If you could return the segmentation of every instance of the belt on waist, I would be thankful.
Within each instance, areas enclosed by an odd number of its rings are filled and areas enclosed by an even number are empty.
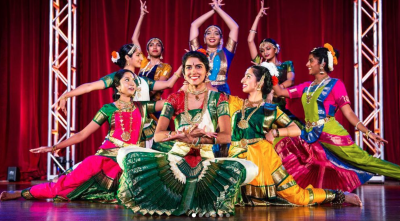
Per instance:
[[[233,141],[232,140],[231,145],[238,146],[242,148],[246,148],[247,146],[248,145],[258,142],[262,140],[264,140],[264,138],[254,138],[252,139],[242,139],[239,141]]]
[[[305,125],[306,129],[307,129],[323,125],[328,122],[332,119],[334,118],[329,117],[325,117],[327,118],[321,119],[319,120],[314,122],[308,121],[306,121]]]

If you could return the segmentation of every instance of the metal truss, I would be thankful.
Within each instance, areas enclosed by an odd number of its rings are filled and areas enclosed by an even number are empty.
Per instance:
[[[383,78],[382,59],[382,0],[354,0],[354,77],[355,83],[354,90],[355,104],[354,109],[356,114],[363,123],[375,133],[382,137],[384,136],[383,107],[383,93],[382,82]],[[374,156],[383,159],[384,155],[384,151],[382,143],[378,145],[362,136],[362,132],[356,130],[355,137],[356,142],[360,147],[369,152],[374,154]],[[384,176],[375,176],[369,181],[384,182]],[[376,147],[380,147],[382,152],[378,153],[375,150]]]
[[[76,87],[76,54],[77,43],[76,39],[77,31],[77,0],[50,0],[49,49],[49,86],[48,109],[48,146],[54,145],[70,137],[75,130],[75,124],[76,102],[74,98],[67,100],[67,114],[65,115],[59,110],[58,105],[59,100],[62,94]],[[64,167],[52,154],[48,152],[47,163],[47,179],[50,180],[57,176],[59,172],[63,172],[74,165],[75,155],[75,145],[66,148],[66,163]],[[62,171],[57,171],[58,166]]]

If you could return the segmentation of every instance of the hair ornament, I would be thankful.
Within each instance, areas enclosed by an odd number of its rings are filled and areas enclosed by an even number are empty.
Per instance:
[[[120,58],[120,56],[118,52],[114,51],[112,53],[112,58],[111,59],[113,63],[117,63],[117,62]]]
[[[207,54],[207,51],[205,49],[201,48],[197,49],[196,51],[201,53],[205,55],[205,56],[209,56]]]
[[[268,69],[269,72],[271,76],[279,77],[277,76],[279,76],[279,72],[275,64],[266,62],[262,62],[259,66],[261,66]]]
[[[132,47],[128,53],[128,55],[132,55],[135,51],[137,48],[137,46],[133,44],[133,46]]]
[[[332,62],[333,60],[332,64],[337,65],[338,63],[335,51],[334,52],[333,46],[328,43],[325,43],[324,46],[327,50],[328,49],[331,54],[332,58]],[[329,52],[328,54],[328,59],[329,57]]]

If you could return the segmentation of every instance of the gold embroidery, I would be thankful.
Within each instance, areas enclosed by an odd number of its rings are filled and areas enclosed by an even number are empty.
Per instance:
[[[233,53],[235,53],[237,46],[237,41],[236,43],[233,39],[229,38],[228,39],[228,40],[226,44],[226,47],[225,48],[229,51]]]
[[[94,120],[97,124],[101,125],[106,121],[108,117],[107,117],[106,113],[105,113],[101,110],[99,111],[98,111],[93,119],[93,122]]]
[[[277,115],[279,115],[276,120],[276,124],[280,127],[287,127],[292,121],[287,115],[280,110],[278,108]]]
[[[324,190],[326,194],[326,199],[321,203],[325,203],[332,202],[334,200],[336,193],[335,195],[334,191],[325,189]]]
[[[169,119],[171,119],[171,117],[172,117],[174,113],[174,109],[172,105],[166,102],[165,101],[161,114],[161,116],[163,116]]]
[[[232,140],[231,145],[236,146],[238,146],[240,148],[247,149],[247,146],[263,140],[263,138],[254,138],[252,139],[242,139],[239,141],[233,141]]]
[[[32,188],[28,188],[24,190],[23,190],[21,194],[23,198],[27,199],[28,200],[35,199],[31,193],[30,194],[30,189]]]
[[[272,173],[272,177],[274,181],[275,185],[278,185],[289,175],[285,168],[284,168],[282,164],[281,166]]]
[[[113,83],[113,78],[112,78],[108,75],[102,78],[105,83],[105,88],[107,88],[111,87],[111,86]]]
[[[271,128],[270,128],[272,124],[275,120],[276,117],[275,114],[270,114],[272,115],[266,116],[264,117],[263,126],[263,130],[264,134],[268,133]]]
[[[158,80],[162,77],[170,78],[168,77],[170,77],[171,69],[172,69],[170,65],[166,63],[161,63],[159,64],[158,64],[154,78],[154,80]]]
[[[297,184],[295,180],[293,180],[283,185],[281,185],[277,187],[277,191],[282,191],[289,188],[293,186],[296,186]]]
[[[219,117],[223,115],[228,115],[229,117],[229,106],[228,102],[222,102],[218,105],[217,110],[217,116]]]
[[[263,199],[269,198],[273,198],[277,196],[276,194],[276,190],[275,185],[267,186],[258,186],[246,185],[246,195],[252,196],[256,198]]]
[[[55,196],[53,199],[53,202],[59,202],[68,201],[70,200],[61,196],[57,196],[59,195]]]
[[[307,189],[309,192],[309,203],[307,204],[312,204],[314,200],[314,193],[312,189]]]
[[[110,157],[116,157],[120,148],[112,148],[110,149],[100,149],[97,151],[95,155]]]

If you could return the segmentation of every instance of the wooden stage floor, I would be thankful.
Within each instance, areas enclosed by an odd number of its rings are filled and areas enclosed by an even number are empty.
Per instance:
[[[142,216],[131,212],[120,205],[93,203],[81,201],[65,202],[54,202],[51,200],[42,200],[30,201],[22,199],[11,201],[4,201],[0,202],[0,220],[69,220],[73,221],[82,220],[139,220],[143,221],[154,220],[226,220],[277,221],[294,220],[298,221],[317,220],[359,221],[364,220],[378,221],[385,220],[400,220],[400,182],[391,182],[383,184],[367,184],[357,189],[356,192],[360,197],[363,203],[362,207],[343,206],[341,207],[324,206],[306,207],[279,207],[275,206],[265,207],[237,207],[235,216],[231,217],[205,218],[193,218],[185,216],[178,217],[156,216]],[[7,190],[22,189],[30,186],[30,183],[0,183],[0,191]]]

